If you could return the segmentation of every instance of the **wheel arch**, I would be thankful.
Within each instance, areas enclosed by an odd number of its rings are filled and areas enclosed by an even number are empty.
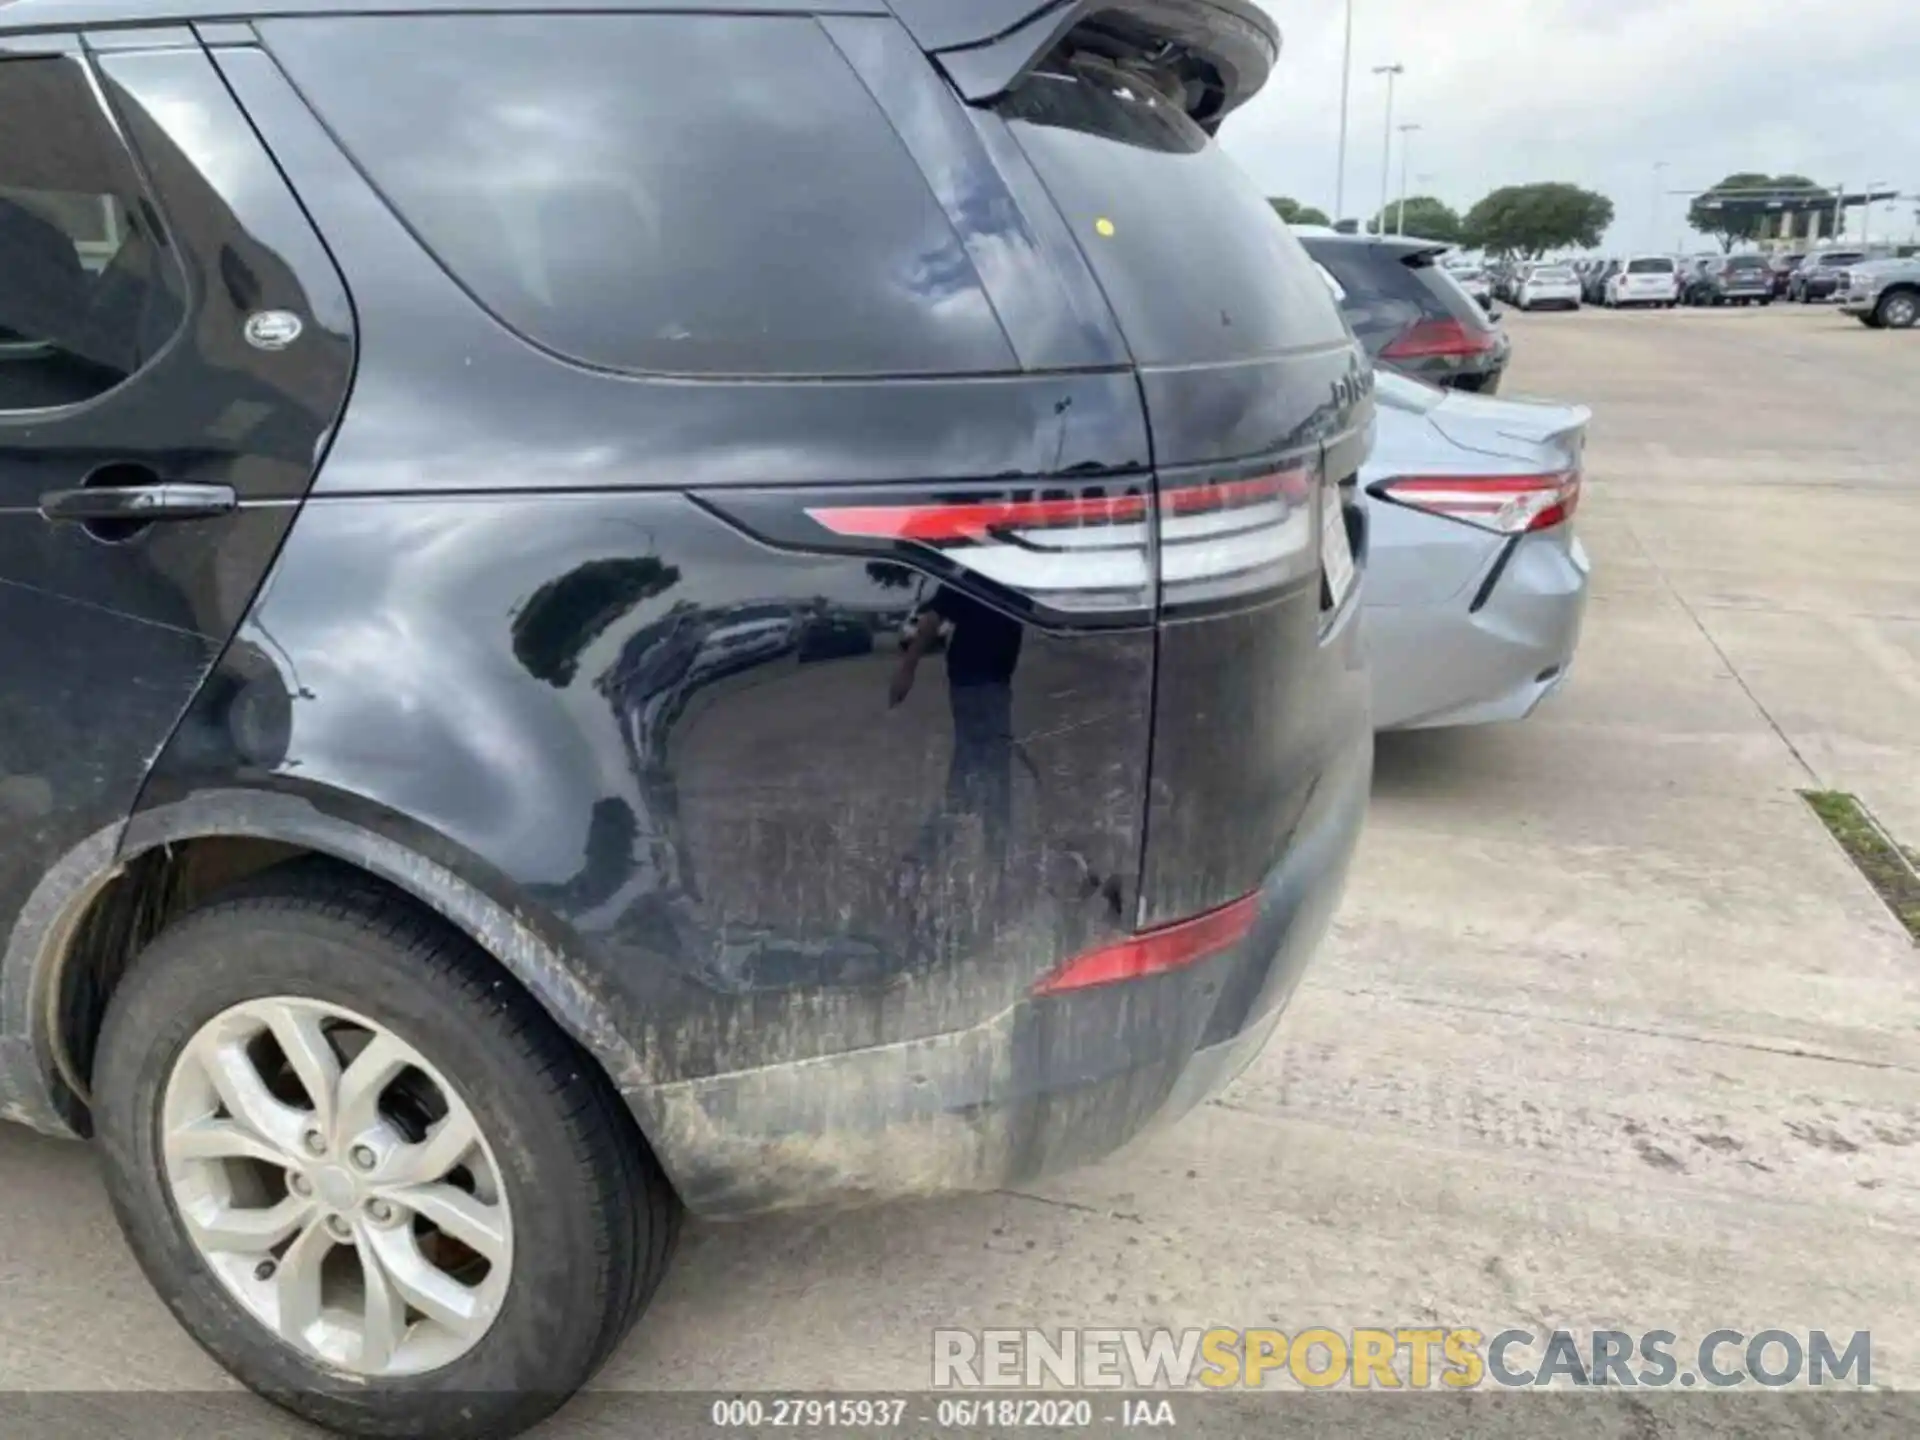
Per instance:
[[[332,813],[306,796],[276,792],[221,789],[136,814],[127,824],[96,832],[48,871],[17,922],[0,959],[0,1115],[50,1133],[87,1135],[92,1046],[111,994],[134,955],[177,914],[249,874],[304,855],[330,858],[372,877],[465,933],[504,969],[599,1066],[626,1102],[651,1147],[657,1132],[648,1104],[649,1078],[639,1053],[620,1035],[580,963],[520,912],[474,880],[400,840]]]

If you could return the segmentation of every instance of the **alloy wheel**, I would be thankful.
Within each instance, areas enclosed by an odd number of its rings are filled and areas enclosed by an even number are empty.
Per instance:
[[[334,1005],[299,997],[274,997],[236,1004],[202,1026],[180,1053],[165,1089],[160,1146],[173,1203],[193,1248],[234,1298],[283,1342],[333,1367],[371,1378],[419,1374],[452,1363],[482,1339],[501,1309],[513,1267],[512,1225],[500,1170],[472,1112],[425,1056],[379,1023]]]
[[[1881,320],[1889,328],[1911,328],[1920,318],[1920,299],[1904,293],[1890,297],[1883,303]]]

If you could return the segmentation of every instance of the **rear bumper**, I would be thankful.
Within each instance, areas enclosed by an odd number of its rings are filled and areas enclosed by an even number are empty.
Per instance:
[[[1469,358],[1438,357],[1408,361],[1380,361],[1387,367],[1437,386],[1487,394],[1497,391],[1512,352],[1509,342],[1500,344],[1495,350]]]
[[[1579,640],[1589,588],[1589,564],[1577,538],[1566,548],[1545,536],[1523,538],[1478,611],[1468,609],[1477,586],[1439,606],[1369,607],[1366,618],[1372,666],[1375,724],[1383,730],[1472,725],[1524,719],[1567,678]]]
[[[1106,1155],[1143,1130],[1183,1115],[1232,1080],[1264,1046],[1331,920],[1365,813],[1371,778],[1372,738],[1361,725],[1323,772],[1282,860],[1265,878],[1254,929],[1238,947],[1180,972],[1020,1002],[977,1026],[928,1038],[663,1086],[629,1096],[683,1201],[697,1214],[726,1219],[772,1210],[1011,1185]]]

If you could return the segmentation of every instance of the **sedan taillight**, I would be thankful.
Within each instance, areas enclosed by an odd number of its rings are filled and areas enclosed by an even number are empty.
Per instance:
[[[1456,319],[1424,319],[1410,327],[1383,350],[1382,357],[1388,359],[1409,359],[1486,354],[1496,348],[1498,342],[1491,333],[1471,329]]]
[[[1581,486],[1579,470],[1532,475],[1484,476],[1403,476],[1371,486],[1371,493],[1385,500],[1510,536],[1549,529],[1570,519],[1577,507]]]

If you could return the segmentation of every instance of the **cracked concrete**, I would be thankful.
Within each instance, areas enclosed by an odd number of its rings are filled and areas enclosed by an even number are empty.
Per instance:
[[[1101,1166],[1015,1193],[690,1231],[662,1294],[600,1381],[612,1388],[923,1387],[935,1326],[1444,1325],[1668,1329],[1693,1338],[1718,1327],[1872,1329],[1876,1382],[1920,1385],[1920,956],[1793,792],[1808,784],[1855,789],[1905,842],[1920,832],[1920,337],[1870,333],[1826,309],[1766,311],[1510,316],[1517,357],[1510,388],[1589,402],[1596,412],[1582,525],[1597,571],[1588,634],[1568,689],[1525,725],[1477,732],[1389,737],[1382,745],[1374,811],[1343,914],[1273,1045],[1219,1102]],[[218,1388],[223,1379],[169,1319],[120,1245],[85,1149],[0,1132],[0,1388]],[[1537,1409],[1501,1433],[1538,1433]],[[1653,1433],[1630,1415],[1606,1433]]]

